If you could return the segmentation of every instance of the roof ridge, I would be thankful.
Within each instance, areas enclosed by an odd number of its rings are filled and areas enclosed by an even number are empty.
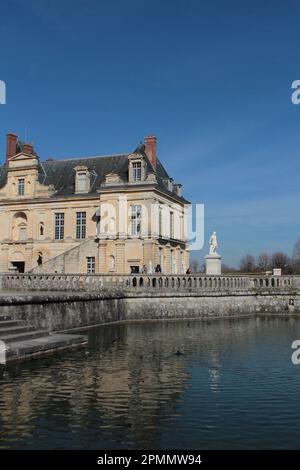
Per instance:
[[[131,154],[129,153],[119,153],[117,154],[98,155],[90,156],[75,157],[63,158],[58,158],[51,157],[51,156],[44,160],[41,160],[41,162],[46,163],[44,162],[51,161],[66,161],[79,160],[83,160],[99,158],[107,158],[114,157],[127,156]]]

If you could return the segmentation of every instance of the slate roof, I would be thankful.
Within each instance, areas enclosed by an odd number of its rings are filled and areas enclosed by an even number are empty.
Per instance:
[[[128,154],[119,154],[117,155],[101,156],[61,159],[49,159],[45,161],[40,161],[39,176],[39,183],[47,185],[53,185],[55,189],[55,193],[51,197],[69,196],[75,194],[75,173],[74,168],[78,166],[86,166],[89,170],[91,174],[91,183],[90,190],[86,195],[97,194],[97,190],[101,189],[101,184],[105,183],[105,178],[108,173],[114,173],[118,174],[125,184],[128,183]],[[159,160],[157,160],[156,174],[158,189],[173,197],[181,202],[188,202],[182,197],[177,196],[174,192],[169,191],[167,185],[167,181],[170,177]],[[6,166],[0,166],[0,189],[6,184]],[[153,172],[154,170],[146,154],[142,153],[146,163],[146,173]],[[79,197],[84,197],[84,194],[80,194]]]
[[[91,185],[89,193],[96,193],[100,186],[105,180],[105,176],[109,173],[117,173],[120,177],[126,181],[128,178],[128,162],[126,153],[124,154],[111,156],[78,158],[73,159],[57,160],[54,159],[41,162],[41,166],[43,171],[39,178],[40,183],[47,185],[53,184],[55,188],[57,196],[74,194],[75,190],[75,173],[74,168],[82,165],[87,167],[91,174]]]
[[[6,181],[6,170],[4,166],[1,166],[0,169],[0,187],[1,189],[4,185],[5,187]]]

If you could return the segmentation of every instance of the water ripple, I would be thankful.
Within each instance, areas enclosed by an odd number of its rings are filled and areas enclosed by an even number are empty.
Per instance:
[[[109,325],[87,331],[89,338],[88,350],[71,352],[15,365],[0,369],[0,448],[46,449],[81,448],[300,448],[300,408],[298,401],[300,390],[300,369],[290,363],[291,342],[300,337],[300,318],[277,318],[271,319],[253,318],[207,322],[188,321]],[[175,354],[178,349],[185,354],[179,356]]]

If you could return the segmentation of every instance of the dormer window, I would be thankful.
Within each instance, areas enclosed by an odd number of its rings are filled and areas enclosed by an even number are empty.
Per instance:
[[[142,171],[142,165],[140,161],[138,162],[132,162],[132,171],[133,181],[137,182],[140,181],[141,181]]]
[[[173,192],[179,196],[180,198],[182,195],[182,185],[177,183],[173,183]]]
[[[146,177],[146,169],[144,157],[134,154],[128,156],[128,169],[129,183],[137,183],[145,181]]]
[[[23,178],[19,178],[18,181],[17,192],[18,196],[23,196],[25,193],[25,179]]]
[[[86,191],[87,187],[87,174],[84,172],[79,172],[77,178],[77,191],[80,192]]]
[[[90,174],[88,168],[84,166],[77,166],[75,169],[76,174],[75,181],[75,192],[78,193],[85,193],[89,191],[90,189]]]

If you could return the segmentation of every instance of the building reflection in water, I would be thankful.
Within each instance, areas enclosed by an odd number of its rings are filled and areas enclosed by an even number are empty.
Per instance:
[[[222,358],[234,348],[235,354],[243,354],[244,346],[260,327],[260,319],[241,319],[241,320],[154,322],[109,325],[89,330],[89,348],[13,365],[0,369],[0,448],[160,448],[163,431],[180,432],[173,427],[185,405],[185,400],[191,386],[193,370],[201,370],[201,376],[197,385],[198,395],[205,397],[207,385],[213,393],[222,391]],[[200,427],[202,413],[200,405],[196,400],[194,404]],[[183,355],[175,354],[178,349]]]

